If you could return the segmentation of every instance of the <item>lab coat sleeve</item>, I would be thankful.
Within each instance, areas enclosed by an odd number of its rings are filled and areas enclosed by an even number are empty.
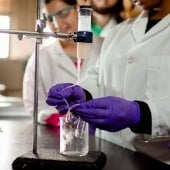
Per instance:
[[[36,56],[32,55],[27,64],[24,76],[23,83],[23,98],[24,104],[26,111],[30,113],[31,116],[33,116],[34,98],[34,66],[35,68],[34,61],[35,57]],[[43,83],[41,77],[41,75],[39,75],[38,86],[38,123],[45,124],[46,124],[46,119],[47,119],[53,114],[57,112],[57,110],[53,107],[48,106],[45,101],[47,94],[48,93],[44,90]]]
[[[170,97],[165,97],[163,98],[156,98],[151,100],[147,100],[145,101],[148,105],[150,107],[152,119],[152,135],[148,137],[145,138],[148,140],[159,140],[159,138],[162,139],[169,137],[170,137],[170,125],[169,121],[170,121],[169,117],[170,109],[169,105],[170,101]]]
[[[108,46],[113,39],[113,36],[109,36],[110,34],[112,35],[116,35],[117,29],[118,31],[121,25],[122,24],[117,25],[118,26],[113,27],[113,29],[108,32],[108,36],[104,39],[101,49],[101,51],[95,65],[89,68],[89,69],[86,73],[81,80],[80,85],[81,86],[85,89],[89,91],[92,95],[94,99],[95,98],[101,97],[101,86],[100,79],[102,72],[102,63],[103,59],[105,56],[105,51],[107,50]],[[125,23],[121,23],[123,24]]]
[[[91,94],[93,98],[98,97],[99,97],[99,86],[98,82],[99,66],[99,61],[97,61],[96,65],[90,68],[81,80],[79,85],[85,89],[90,93],[91,93]]]

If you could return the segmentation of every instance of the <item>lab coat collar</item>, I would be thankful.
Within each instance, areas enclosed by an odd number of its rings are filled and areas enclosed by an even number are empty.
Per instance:
[[[116,20],[113,16],[109,21],[104,27],[101,33],[100,32],[100,37],[105,38],[108,34],[108,33],[113,27],[117,25],[117,24]]]
[[[148,22],[148,11],[144,11],[137,19],[134,23],[132,27],[132,33],[136,41],[136,42],[140,42],[148,39],[155,35],[157,33],[164,29],[168,24],[169,26],[170,20],[170,14],[169,14],[162,19],[161,21],[145,34],[146,27]]]
[[[74,65],[74,63],[72,61],[67,55],[61,46],[61,44],[59,42],[58,40],[55,45],[56,56],[59,56],[57,57],[56,58],[58,65],[59,66],[69,73],[70,74],[74,76],[76,78],[77,73],[76,68]]]

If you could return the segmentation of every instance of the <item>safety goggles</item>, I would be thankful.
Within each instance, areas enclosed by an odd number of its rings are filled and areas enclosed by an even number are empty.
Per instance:
[[[58,17],[63,19],[67,17],[72,9],[76,7],[74,6],[69,6],[57,12],[52,13],[48,15],[48,20],[49,22],[53,22],[54,17],[57,18]]]

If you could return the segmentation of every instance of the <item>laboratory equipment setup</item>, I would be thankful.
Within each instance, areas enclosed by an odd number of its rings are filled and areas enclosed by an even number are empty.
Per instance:
[[[35,32],[12,30],[0,29],[0,33],[10,34],[14,34],[18,35],[19,40],[22,40],[25,36],[33,38],[36,38],[35,51],[35,66],[34,89],[34,100],[33,123],[33,146],[32,150],[18,157],[13,161],[12,166],[13,170],[33,170],[37,169],[42,170],[50,170],[57,169],[64,170],[69,168],[71,170],[95,170],[102,169],[106,162],[106,157],[104,153],[100,151],[89,151],[88,124],[79,118],[74,116],[69,109],[69,110],[65,117],[60,119],[61,126],[60,131],[60,151],[53,149],[36,148],[38,142],[37,135],[38,131],[37,131],[38,97],[38,84],[39,58],[39,48],[43,38],[53,37],[54,38],[73,39],[77,44],[77,56],[78,60],[84,59],[88,56],[87,52],[91,50],[90,49],[93,37],[91,30],[91,6],[81,6],[78,12],[79,14],[78,31],[73,33],[62,33],[56,32],[52,33],[43,31],[49,18],[46,14],[41,15],[41,0],[37,0],[37,23]],[[78,80],[79,82],[80,65],[78,68]]]

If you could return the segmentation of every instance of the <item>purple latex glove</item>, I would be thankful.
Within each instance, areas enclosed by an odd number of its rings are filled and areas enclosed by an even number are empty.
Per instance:
[[[103,97],[105,98],[100,98],[91,100],[87,102],[81,104],[74,108],[73,111],[76,115],[78,115],[84,120],[90,124],[92,124],[98,128],[101,129],[113,132],[121,130],[128,127],[133,127],[139,123],[140,119],[140,109],[137,103],[136,102],[132,102],[121,98],[115,97]]]
[[[65,83],[61,84],[58,84],[50,88],[48,94],[47,101],[46,99],[47,104],[57,107],[55,108],[61,113],[66,113],[68,111],[69,107],[73,106],[75,104],[81,103],[85,101],[85,95],[83,90],[80,86],[69,83]]]

